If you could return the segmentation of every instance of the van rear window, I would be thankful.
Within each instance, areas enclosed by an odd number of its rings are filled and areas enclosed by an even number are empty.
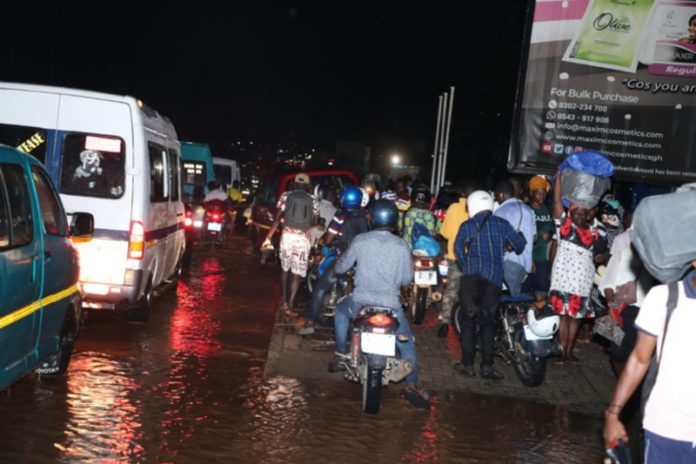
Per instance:
[[[43,163],[45,162],[47,141],[47,135],[44,129],[23,126],[4,124],[0,124],[0,144],[4,144],[18,149],[23,152],[31,154]]]
[[[113,199],[119,198],[124,194],[125,178],[125,144],[122,138],[94,134],[76,133],[69,133],[64,136],[61,164],[60,192],[66,194]]]
[[[183,164],[184,172],[185,176],[184,183],[192,185],[200,185],[205,186],[207,183],[207,171],[205,163],[201,162],[189,161],[184,161]]]

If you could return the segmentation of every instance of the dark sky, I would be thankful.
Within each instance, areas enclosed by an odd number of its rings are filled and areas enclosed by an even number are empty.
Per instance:
[[[136,96],[172,119],[181,138],[204,141],[220,152],[227,141],[254,139],[269,143],[294,141],[331,150],[336,140],[355,140],[371,145],[375,154],[397,149],[417,160],[432,151],[438,94],[456,85],[453,134],[450,156],[458,160],[485,155],[481,151],[500,151],[509,131],[523,27],[524,0],[420,2],[418,7],[405,2],[292,2],[284,1],[210,2],[133,2],[37,1],[27,0],[3,6],[0,43],[3,50],[0,79],[5,80],[67,86]]]

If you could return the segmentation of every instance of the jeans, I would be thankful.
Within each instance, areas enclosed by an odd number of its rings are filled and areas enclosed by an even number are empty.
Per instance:
[[[349,295],[338,302],[334,319],[336,343],[336,350],[341,353],[346,353],[348,332],[352,318],[355,318],[359,310],[363,305],[354,301],[352,295]],[[405,379],[407,385],[417,385],[418,373],[416,350],[414,340],[407,320],[401,307],[395,308],[395,313],[399,322],[399,327],[396,333],[397,335],[406,335],[409,341],[403,342],[397,340],[397,348],[402,360],[412,360],[413,364],[413,370]]]
[[[518,296],[520,293],[522,285],[527,273],[524,267],[518,263],[507,260],[504,263],[504,268],[503,279],[511,296]]]
[[[690,464],[696,462],[696,443],[679,441],[660,436],[645,429],[644,464]]]
[[[494,347],[494,339],[497,309],[499,301],[500,289],[489,281],[477,274],[462,276],[460,284],[460,299],[462,307],[460,340],[462,351],[462,365],[467,366],[473,366],[475,354],[475,325],[477,321],[480,328],[482,357],[482,364],[487,367],[493,365]]]
[[[550,287],[550,280],[552,264],[550,261],[540,261],[535,263],[536,272],[530,273],[524,284],[525,293],[539,292],[547,294]]]
[[[312,293],[309,306],[308,320],[315,323],[318,322],[319,314],[321,310],[323,298],[327,291],[329,291],[336,280],[334,270],[337,259],[335,259],[325,268],[323,273],[317,281]]]

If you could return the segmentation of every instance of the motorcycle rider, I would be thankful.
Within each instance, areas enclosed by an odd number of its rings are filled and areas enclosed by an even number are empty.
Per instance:
[[[338,210],[329,224],[328,229],[321,241],[328,246],[334,245],[339,252],[345,251],[356,236],[369,230],[366,211],[360,207],[364,199],[363,191],[354,184],[346,184],[340,192],[340,203],[341,209]],[[310,335],[314,333],[314,325],[316,324],[325,294],[329,291],[336,280],[334,269],[337,261],[333,261],[326,268],[317,282],[311,297],[307,319],[304,326],[297,331],[299,335]]]
[[[228,198],[227,194],[223,191],[220,185],[217,181],[213,180],[208,183],[208,191],[203,199],[203,203],[206,203],[210,201],[217,200],[221,201],[226,202]]]
[[[493,215],[494,199],[488,192],[479,190],[468,195],[467,206],[470,219],[461,225],[455,241],[454,249],[462,274],[460,285],[460,300],[462,305],[460,342],[462,349],[462,361],[454,366],[455,370],[467,377],[475,377],[474,364],[475,350],[474,327],[478,319],[481,334],[482,356],[481,376],[486,379],[501,380],[504,376],[493,368],[495,321],[503,275],[503,256],[506,251],[513,251],[518,254],[523,252],[526,242],[507,220]]]
[[[433,237],[439,229],[439,225],[436,218],[429,209],[432,197],[430,190],[423,184],[417,186],[412,190],[411,197],[412,207],[403,215],[403,223],[402,236],[410,248],[413,247],[412,238],[415,225],[420,224],[426,228]]]
[[[400,324],[396,335],[406,339],[397,343],[401,358],[413,361],[413,370],[406,378],[407,389],[404,397],[418,409],[429,409],[428,399],[417,388],[418,372],[415,346],[412,334],[400,302],[400,290],[402,286],[409,285],[413,278],[413,270],[411,252],[405,241],[394,234],[398,220],[398,212],[395,204],[387,200],[376,200],[370,211],[370,223],[372,230],[356,237],[346,251],[338,260],[335,269],[336,273],[345,273],[356,265],[355,288],[352,294],[338,302],[334,319],[336,342],[335,358],[329,365],[329,372],[337,372],[346,368],[342,363],[350,356],[346,354],[348,332],[351,320],[355,317],[362,306],[371,305],[393,308]]]

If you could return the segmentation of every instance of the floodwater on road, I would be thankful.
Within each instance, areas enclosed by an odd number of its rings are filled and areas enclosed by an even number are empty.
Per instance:
[[[278,297],[278,270],[272,266],[262,268],[243,237],[235,236],[223,252],[197,251],[190,274],[178,282],[178,287],[155,300],[150,320],[144,324],[126,323],[118,313],[91,313],[76,345],[70,368],[65,377],[28,376],[0,396],[0,462],[34,463],[53,462],[248,462],[281,463],[333,461],[343,463],[384,462],[466,462],[583,463],[600,461],[601,420],[571,413],[557,407],[509,399],[433,392],[431,412],[415,411],[400,395],[400,386],[391,386],[385,391],[379,416],[363,415],[360,408],[361,389],[354,384],[282,377],[263,379],[263,370]]]

